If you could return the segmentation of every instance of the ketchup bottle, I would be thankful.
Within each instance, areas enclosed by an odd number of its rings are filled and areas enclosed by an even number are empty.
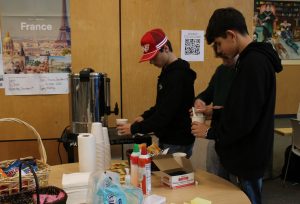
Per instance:
[[[138,160],[139,176],[140,186],[142,190],[144,195],[150,195],[151,191],[151,159],[149,155],[147,153],[146,144],[143,144],[141,147],[141,155],[140,155]]]
[[[138,144],[134,144],[133,152],[131,153],[130,158],[130,175],[131,173],[130,179],[131,177],[130,182],[131,184],[136,187],[139,187],[139,178],[138,165],[138,161],[140,154],[139,148]]]

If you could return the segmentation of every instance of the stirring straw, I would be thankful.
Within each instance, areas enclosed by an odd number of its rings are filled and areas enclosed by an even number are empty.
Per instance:
[[[192,107],[193,116],[196,116],[195,109],[196,108]]]

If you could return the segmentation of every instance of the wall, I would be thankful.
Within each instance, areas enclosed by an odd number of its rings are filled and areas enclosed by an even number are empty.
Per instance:
[[[180,30],[185,29],[205,30],[210,16],[216,8],[233,6],[241,10],[245,16],[251,33],[252,26],[253,6],[253,1],[228,0],[226,1],[178,0],[98,0],[83,1],[79,0],[71,0],[70,5],[72,37],[72,71],[77,72],[85,67],[91,67],[100,72],[106,72],[111,79],[111,106],[117,101],[120,106],[122,97],[123,117],[133,120],[139,114],[149,107],[154,104],[156,92],[156,81],[160,70],[148,63],[138,63],[141,53],[139,42],[141,37],[147,30],[158,27],[162,28],[167,34],[173,45],[174,51],[179,57],[180,45]],[[64,128],[70,124],[68,95],[36,96],[4,96],[4,90],[0,88],[0,118],[7,117],[16,117],[24,120],[33,125],[45,140],[44,141],[49,157],[49,164],[59,163],[56,138],[59,138]],[[278,88],[276,114],[291,114],[296,112],[300,98],[297,82],[300,70],[297,66],[285,66],[284,71],[278,75]],[[215,59],[210,46],[205,45],[205,62],[191,62],[192,68],[196,71],[198,76],[195,85],[196,94],[207,86],[209,80],[220,60]],[[24,156],[31,155],[36,155],[34,142],[29,141],[19,142],[0,142],[0,160],[17,157],[16,152],[24,151]],[[32,133],[22,126],[14,124],[0,124],[0,140],[33,139]],[[114,127],[115,116],[109,116],[109,125]],[[63,153],[63,160],[66,161],[66,155]],[[119,14],[119,5],[121,9]]]
[[[284,65],[283,71],[279,74],[277,76],[277,91],[276,106],[275,113],[278,114],[296,114],[300,101],[300,90],[299,92],[300,83],[299,79],[300,75],[300,65]]]
[[[242,13],[246,16],[252,16],[252,10],[253,4],[249,1],[240,1],[236,0],[226,1],[205,1],[195,0],[191,1],[183,0],[164,0],[163,3],[159,0],[145,0],[143,1],[135,0],[122,1],[122,10],[121,14],[122,18],[122,57],[123,73],[122,77],[123,83],[123,99],[124,97],[123,108],[124,116],[130,119],[134,119],[139,114],[154,104],[156,93],[156,83],[160,70],[146,62],[144,63],[138,63],[141,54],[141,50],[139,42],[142,35],[147,31],[153,28],[163,28],[172,44],[175,53],[180,57],[180,30],[205,30],[209,19],[212,13],[216,8],[221,7],[235,6],[241,9]],[[191,63],[191,67],[197,72],[197,79],[195,85],[195,90],[197,94],[206,87],[216,67],[221,62],[215,58],[211,48],[205,44],[205,62],[195,62]],[[250,26],[252,17],[247,17],[247,22]]]
[[[71,0],[70,2],[72,46],[72,66],[73,72],[78,72],[85,67],[92,67],[98,72],[106,72],[111,79],[111,99],[112,105],[116,102],[120,103],[120,87],[119,32],[119,2],[114,0],[89,1]],[[70,124],[69,115],[69,95],[28,96],[4,96],[4,89],[0,89],[0,118],[9,117],[14,117],[19,118],[31,124],[40,134],[42,138],[53,139],[44,141],[49,159],[48,163],[53,164],[58,163],[58,145],[57,138],[59,138],[64,128]],[[0,142],[0,160],[16,158],[16,157],[33,155],[39,158],[37,151],[37,147],[34,143],[29,141],[18,142]],[[34,138],[33,133],[21,125],[10,123],[0,123],[0,140],[25,140]],[[66,155],[63,149],[61,151],[65,163]],[[109,120],[114,121],[113,115]]]

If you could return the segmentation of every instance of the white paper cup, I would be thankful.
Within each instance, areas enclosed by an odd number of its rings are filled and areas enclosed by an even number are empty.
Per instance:
[[[177,152],[172,154],[176,162],[182,166],[182,162],[181,158],[185,157],[184,158],[188,155],[186,153],[182,152]]]
[[[186,157],[187,154],[183,152],[177,152],[172,154],[174,158],[175,157]]]
[[[127,124],[128,123],[128,119],[120,118],[122,119],[116,119],[116,124],[119,125]]]
[[[203,116],[192,116],[191,118],[192,122],[196,121],[197,122],[204,123],[205,121],[205,117]]]
[[[120,118],[122,119],[116,119],[116,124],[117,126],[127,124],[128,123],[128,119]],[[118,131],[117,134],[119,135],[123,135]]]

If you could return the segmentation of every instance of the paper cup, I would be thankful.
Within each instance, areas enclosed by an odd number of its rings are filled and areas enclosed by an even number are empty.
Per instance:
[[[186,157],[187,154],[183,152],[177,152],[172,154],[174,158],[175,157]]]
[[[123,119],[116,119],[116,124],[119,125],[127,124],[128,123],[128,119],[127,119],[121,118]]]
[[[186,153],[182,152],[177,152],[172,154],[177,163],[181,165],[182,167],[182,162],[181,158],[185,157],[184,158],[188,155]]]
[[[121,118],[123,119],[116,119],[116,124],[117,126],[127,124],[128,123],[128,119],[127,119]],[[117,134],[119,135],[123,135],[118,131]]]
[[[196,121],[197,122],[204,123],[205,121],[205,117],[203,116],[192,116],[191,118],[192,122]]]

